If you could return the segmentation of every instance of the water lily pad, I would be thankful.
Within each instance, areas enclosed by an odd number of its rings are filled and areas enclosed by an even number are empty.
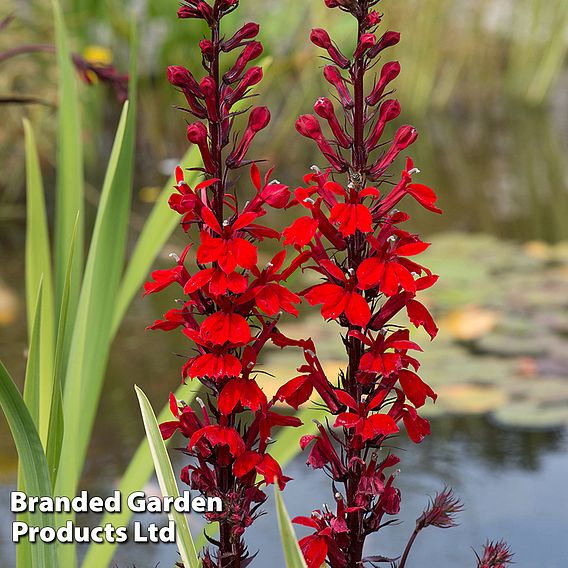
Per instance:
[[[551,406],[537,405],[527,401],[507,405],[494,411],[491,416],[497,423],[504,426],[528,429],[551,429],[560,428],[568,425],[568,406],[564,405],[557,405]]]

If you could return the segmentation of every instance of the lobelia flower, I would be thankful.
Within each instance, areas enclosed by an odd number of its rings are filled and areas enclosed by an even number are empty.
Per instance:
[[[262,44],[255,40],[259,32],[258,24],[247,23],[225,40],[222,19],[237,7],[237,0],[219,0],[213,5],[201,0],[185,0],[177,14],[181,19],[202,19],[210,29],[210,35],[199,42],[205,76],[197,78],[184,67],[177,65],[168,67],[168,81],[183,93],[190,113],[198,119],[187,126],[187,141],[198,146],[204,167],[191,168],[205,178],[189,184],[181,167],[176,168],[176,183],[168,204],[180,217],[181,225],[190,242],[172,267],[152,272],[152,280],[145,285],[145,294],[154,293],[176,284],[185,296],[148,329],[181,333],[189,348],[181,370],[182,380],[199,380],[206,395],[207,403],[196,397],[196,410],[170,395],[170,407],[173,419],[161,424],[162,437],[169,438],[177,433],[187,439],[182,451],[189,461],[180,472],[181,480],[203,495],[220,497],[224,506],[222,512],[206,513],[206,521],[219,523],[220,538],[201,554],[204,568],[243,568],[252,561],[243,538],[246,530],[261,513],[259,508],[266,499],[265,487],[277,482],[282,490],[289,480],[274,456],[267,452],[274,428],[294,428],[302,424],[298,418],[274,412],[277,397],[269,400],[257,381],[257,361],[267,342],[279,342],[278,322],[284,311],[296,316],[300,297],[286,288],[285,282],[308,258],[302,253],[295,255],[285,266],[286,252],[280,248],[266,266],[258,266],[258,244],[267,238],[279,243],[282,234],[259,222],[270,207],[281,209],[288,206],[291,194],[287,186],[271,178],[272,169],[262,179],[258,166],[245,158],[253,140],[269,123],[271,113],[263,105],[237,114],[249,114],[247,125],[240,139],[232,135],[237,115],[230,110],[262,80],[262,69],[249,64],[263,52]],[[230,171],[250,163],[251,192],[249,200],[240,208]],[[237,49],[242,49],[232,65],[223,70],[222,55]],[[315,367],[314,373],[324,372]]]

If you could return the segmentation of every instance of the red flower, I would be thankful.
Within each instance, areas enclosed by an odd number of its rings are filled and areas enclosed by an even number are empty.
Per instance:
[[[369,347],[362,357],[359,367],[360,371],[370,372],[382,375],[386,377],[400,370],[406,360],[405,357],[407,350],[423,350],[414,342],[408,340],[409,334],[407,330],[400,330],[387,337],[380,333],[375,339],[370,332],[366,336],[356,331],[352,331],[349,335],[358,339],[365,345]],[[391,349],[395,352],[386,351]]]
[[[429,421],[419,416],[415,408],[408,405],[404,405],[402,415],[403,421],[409,437],[414,443],[419,443],[427,436],[431,433]]]
[[[282,310],[297,316],[298,311],[294,304],[299,304],[301,301],[300,297],[290,291],[279,283],[281,281],[287,277],[288,270],[283,273],[278,272],[282,266],[286,255],[286,251],[281,251],[275,255],[264,270],[260,272],[257,267],[253,267],[252,272],[257,278],[251,283],[248,291],[239,298],[238,304],[241,305],[252,300],[260,310],[269,316],[274,316]]]
[[[222,345],[228,342],[236,346],[247,344],[251,339],[251,333],[247,322],[244,317],[229,310],[223,310],[210,315],[203,323],[201,327],[201,336],[204,341],[208,341],[215,345]]]
[[[181,409],[181,412],[177,401],[174,394],[170,393],[169,401],[170,403],[170,410],[176,419],[178,420],[166,422],[160,424],[160,429],[163,439],[167,441],[170,437],[179,429],[186,438],[190,438],[195,432],[201,428],[201,425],[194,412],[190,407],[184,404]]]
[[[435,402],[437,398],[437,394],[415,373],[406,369],[402,369],[399,373],[398,378],[404,392],[409,401],[417,408],[419,408],[424,405],[427,397],[431,398]]]
[[[288,227],[283,230],[284,241],[283,242],[284,245],[291,245],[301,247],[306,245],[311,242],[318,228],[318,222],[309,216],[304,216],[297,219]]]
[[[184,287],[184,293],[189,295],[208,285],[208,290],[212,295],[219,296],[225,296],[228,290],[236,294],[244,293],[248,286],[248,282],[247,277],[236,272],[227,273],[218,267],[214,267],[198,272],[187,281]]]
[[[237,459],[245,450],[245,444],[237,430],[231,427],[216,425],[208,425],[195,432],[191,437],[188,446],[189,450],[193,449],[202,439],[206,440],[212,447],[219,446],[226,446],[231,456]]]
[[[365,299],[357,290],[359,287],[356,278],[347,279],[339,267],[328,261],[322,261],[321,265],[329,272],[336,281],[340,280],[341,284],[327,283],[314,286],[304,296],[310,305],[322,304],[321,313],[325,319],[336,319],[343,314],[352,325],[364,327],[369,323],[371,316],[371,311]]]
[[[346,198],[346,203],[337,203],[332,207],[329,219],[331,223],[339,223],[339,230],[343,236],[353,235],[358,230],[363,233],[368,233],[373,231],[372,216],[368,207],[362,204],[364,197],[379,197],[379,193],[377,189],[372,187],[368,187],[358,192],[352,187],[348,193],[342,186],[335,182],[327,182],[324,188]]]
[[[387,414],[382,414],[378,413],[370,414],[372,411],[376,410],[384,398],[384,393],[380,392],[367,404],[358,404],[347,392],[337,390],[338,397],[351,411],[344,412],[338,415],[333,427],[344,427],[349,429],[354,428],[356,435],[361,437],[363,441],[371,440],[379,437],[385,437],[389,435],[397,433],[399,429],[394,419]]]
[[[197,261],[201,264],[217,262],[222,270],[227,274],[233,273],[237,265],[248,270],[257,264],[257,251],[255,245],[241,237],[236,236],[237,231],[246,229],[258,215],[254,213],[245,213],[237,217],[231,225],[227,224],[221,227],[212,212],[208,208],[204,208],[202,212],[203,220],[213,232],[220,236],[214,238],[206,231],[201,231],[201,244],[197,252]]]
[[[398,234],[402,236],[400,240],[392,227],[386,226],[379,234],[377,240],[371,236],[368,240],[377,255],[366,259],[361,263],[357,271],[357,277],[362,289],[370,289],[378,286],[379,290],[387,296],[393,296],[398,293],[399,287],[406,291],[413,293],[417,291],[417,286],[412,272],[418,274],[423,271],[423,267],[403,257],[417,255],[424,251],[430,245],[415,238],[406,238],[404,232]]]
[[[313,391],[313,387],[310,375],[300,375],[280,387],[275,396],[275,400],[284,401],[296,410],[309,399]]]
[[[183,286],[189,277],[189,275],[183,264],[191,245],[188,245],[184,250],[180,258],[177,259],[177,265],[171,269],[157,270],[152,272],[151,275],[153,282],[146,282],[144,285],[145,295],[161,291],[176,282]]]
[[[226,415],[230,414],[239,403],[242,407],[247,407],[254,412],[267,405],[267,401],[266,396],[254,380],[241,378],[239,379],[233,379],[224,386],[219,396],[218,407],[221,412]]]
[[[233,469],[234,476],[241,478],[254,470],[259,474],[263,476],[265,484],[268,485],[277,482],[281,491],[285,488],[286,484],[291,478],[283,475],[281,467],[275,459],[269,454],[260,455],[260,453],[252,451],[247,451],[240,456],[235,462]]]

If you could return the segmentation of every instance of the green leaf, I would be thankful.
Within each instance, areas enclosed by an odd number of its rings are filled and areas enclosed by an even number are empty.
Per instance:
[[[141,389],[135,386],[136,393],[139,401],[142,416],[158,480],[163,496],[179,497],[179,492],[171,463],[153,410],[147,398]],[[175,521],[176,527],[178,549],[183,562],[186,568],[199,568],[201,564],[198,558],[185,514],[174,511],[169,514],[169,518]]]
[[[52,484],[54,488],[58,472],[64,431],[63,402],[63,384],[65,367],[64,362],[64,348],[68,343],[69,328],[68,323],[68,314],[69,296],[71,285],[71,274],[76,245],[76,234],[78,223],[78,214],[69,249],[65,279],[59,316],[54,359],[53,390],[51,398],[50,419],[46,452],[47,461],[52,480]]]
[[[307,568],[304,558],[299,546],[290,518],[283,501],[282,496],[277,484],[275,484],[275,498],[282,545],[287,568]]]
[[[79,297],[83,261],[84,225],[84,166],[82,137],[80,115],[80,105],[76,78],[64,20],[59,0],[52,0],[59,77],[57,182],[55,228],[55,252],[54,257],[56,301],[57,310],[59,310],[63,291],[68,246],[74,229],[77,212],[80,212],[80,223],[77,230],[77,253],[74,257],[72,272],[70,296],[70,316],[73,320]]]
[[[171,209],[168,204],[168,199],[172,192],[172,186],[176,184],[173,174],[165,185],[149,216],[139,237],[123,278],[118,296],[113,323],[113,335],[117,331],[130,303],[146,279],[156,258],[180,222],[179,214]],[[199,150],[193,146],[185,155],[181,162],[181,167],[187,167],[199,159]],[[190,186],[198,179],[198,174],[191,171],[186,180]]]
[[[42,339],[41,334],[42,301],[43,291],[43,282],[41,278],[37,292],[37,300],[35,303],[35,314],[31,328],[31,337],[29,345],[25,376],[24,389],[24,400],[36,427],[39,432],[40,410],[40,355]]]
[[[55,330],[53,285],[48,228],[42,177],[33,130],[29,122],[24,120],[26,156],[26,184],[27,188],[26,207],[26,252],[25,256],[26,272],[26,301],[28,321],[28,330],[32,331],[37,302],[42,299],[41,328],[38,333],[41,337],[41,347],[38,353],[37,383],[39,391],[37,413],[34,417],[43,443],[46,443],[47,436],[52,385],[54,337]],[[38,297],[40,281],[43,281],[43,295]]]
[[[151,454],[147,439],[145,437],[138,447],[126,470],[118,487],[121,495],[123,506],[120,513],[107,513],[100,522],[101,527],[110,522],[115,526],[124,526],[128,524],[133,514],[131,510],[124,506],[127,496],[145,486],[151,478],[154,468]],[[98,568],[109,565],[118,544],[106,542],[89,546],[87,553],[82,564],[82,568]],[[183,398],[189,405],[197,395],[199,391],[189,390],[185,385],[178,388],[175,394],[177,399]],[[158,424],[171,418],[171,411],[167,403],[158,414]],[[170,439],[164,443],[169,445]]]
[[[97,407],[110,345],[110,327],[116,292],[124,255],[124,246],[127,229],[131,187],[125,167],[125,160],[130,166],[131,152],[122,154],[128,120],[129,106],[125,103],[115,139],[105,179],[86,267],[77,316],[73,330],[64,388],[64,414],[66,423],[62,450],[57,492],[67,496],[74,495],[83,465]]]
[[[28,496],[51,496],[50,478],[45,457],[40,439],[32,418],[15,384],[4,365],[0,362],[0,404],[7,419],[16,446],[25,487]],[[18,565],[18,568],[58,568],[56,548],[53,544],[46,544],[38,541],[32,545],[23,540],[18,546],[28,548],[31,565]],[[37,511],[29,514],[29,522],[34,526],[44,527],[53,526],[53,519],[51,514]]]

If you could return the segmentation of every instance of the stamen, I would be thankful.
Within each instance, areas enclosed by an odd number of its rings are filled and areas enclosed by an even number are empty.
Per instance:
[[[179,263],[180,259],[180,258],[175,252],[171,252],[170,254],[169,252],[169,257],[174,259],[175,261]]]
[[[411,176],[417,173],[421,173],[421,170],[415,167],[416,168],[413,168],[407,173]]]

